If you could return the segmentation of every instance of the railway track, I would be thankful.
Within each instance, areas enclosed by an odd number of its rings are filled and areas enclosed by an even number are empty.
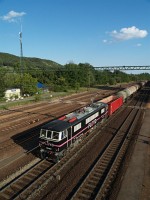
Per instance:
[[[50,179],[56,183],[55,179],[56,180],[62,179],[62,177],[61,172],[63,167],[63,172],[65,171],[67,174],[67,164],[69,167],[69,162],[70,158],[72,161],[73,159],[75,160],[77,156],[79,153],[76,148],[76,150],[73,150],[61,160],[61,162],[52,167],[53,166],[48,166],[50,167],[44,170],[43,172],[41,168],[45,169],[43,167],[39,167],[39,169],[37,165],[37,170],[35,170],[35,176],[37,172],[38,174],[38,171],[41,171],[40,177],[37,173],[36,179],[33,175],[32,177],[32,173],[28,175],[28,173],[23,174],[22,178],[23,177],[24,177],[22,183],[23,187],[21,189],[21,182],[20,185],[20,189],[15,189],[16,192],[14,193],[14,188],[18,188],[16,187],[18,186],[12,187],[13,186],[13,184],[18,183],[19,179],[17,178],[12,182],[2,189],[1,194],[3,194],[3,199],[14,199],[18,197],[18,195],[23,199],[24,199],[32,194],[32,191],[34,191],[38,188],[40,188],[42,184],[47,180],[45,179]],[[120,144],[118,143],[119,148],[121,144],[124,144],[123,140],[126,136],[127,139],[130,135],[123,136],[122,133],[117,137],[119,138],[116,137],[119,133],[114,137],[118,138],[115,140],[119,142],[120,139]],[[106,154],[106,156],[103,163],[109,163],[108,160],[112,156],[115,163],[114,154],[116,155],[116,153],[112,154],[108,151],[109,154]],[[140,109],[132,109],[131,107],[131,113],[135,113],[131,116],[136,119],[138,119],[135,116],[141,115],[137,113],[139,113]],[[135,106],[139,107],[141,106],[141,102]],[[26,185],[24,185],[25,183],[25,179],[28,184]],[[124,132],[125,127],[121,129]],[[114,142],[114,145],[117,145],[117,142]],[[131,123],[130,125],[130,129],[132,127]],[[110,170],[108,172],[107,170],[107,175],[108,175]],[[103,173],[106,175],[106,171]],[[96,195],[99,195],[98,191]],[[80,148],[79,146],[79,152],[80,150],[81,146]],[[104,186],[104,190],[108,188],[105,188]],[[124,122],[126,125],[127,123],[126,121],[126,123]],[[73,162],[74,163],[75,161],[74,160]],[[71,165],[72,167],[74,166],[72,165]],[[22,176],[18,177],[21,178],[21,177]],[[107,184],[106,184],[107,186],[109,185]],[[117,146],[116,147],[118,150]],[[12,189],[12,188],[13,188],[13,192]],[[65,168],[66,166],[66,170]],[[6,194],[5,192],[6,190]],[[0,197],[1,199],[1,195]]]
[[[143,96],[140,96],[139,100],[135,103],[135,107],[136,109],[132,109],[127,117],[121,126],[117,131],[117,132],[112,140],[102,155],[97,161],[95,165],[88,174],[71,199],[73,200],[80,199],[96,199],[98,200],[103,199],[107,199],[107,197],[111,188],[113,182],[114,182],[117,172],[126,152],[127,149],[134,130],[141,115],[142,111],[141,109],[137,109],[143,106],[146,92],[145,92]]]
[[[14,199],[18,196],[32,184],[33,182],[38,180],[47,170],[51,168],[53,164],[46,160],[41,160],[25,172],[19,176],[17,177],[9,183],[2,187],[0,191],[0,199],[4,199],[2,200],[9,199],[9,200],[11,199],[13,200]]]
[[[59,184],[52,178],[53,185],[50,186],[51,180],[48,187],[43,187],[43,194],[42,192],[42,187],[40,191],[41,196],[39,196],[34,192],[31,199],[33,199],[37,196],[40,199],[44,197],[46,199],[56,199],[54,200],[63,199],[71,199],[76,194],[75,190],[79,189],[85,179],[93,169],[95,164],[96,164],[95,160],[97,161],[105,150],[109,140],[110,136],[116,134],[117,125],[113,119],[108,119],[113,122],[103,129],[102,134],[99,132],[96,137],[96,133],[95,130],[93,135],[97,138],[94,143],[88,138],[85,142],[87,147],[90,150],[84,150],[83,151],[84,147],[78,151],[76,151],[76,156],[72,157],[72,164],[71,161],[65,164],[63,168],[54,173],[53,177],[59,180],[63,180]],[[118,119],[118,123],[120,123],[122,118],[122,124],[124,123],[122,115],[127,117],[127,114],[132,113],[132,118],[134,121],[129,120],[130,124],[126,122],[127,128],[124,124],[124,131],[121,135],[123,137],[120,146],[119,144],[120,150],[120,154],[125,153],[133,139],[132,134],[137,134],[137,131],[140,127],[141,122],[137,121],[140,117],[140,121],[143,115],[143,109],[141,109],[145,103],[145,97],[139,96],[135,96],[136,102],[134,109],[127,105],[123,106],[122,110]],[[117,163],[117,158],[116,161],[114,156],[113,159],[114,166],[112,163],[112,176],[109,172],[111,168],[106,170],[104,174],[106,178],[102,181],[107,185],[103,185],[104,193],[102,199],[107,199],[106,194],[108,195],[111,190],[110,188],[115,180],[118,170],[113,171],[113,167],[119,170],[120,165],[119,161],[122,161],[119,155],[117,156],[117,152],[114,152],[114,154],[118,159],[118,165]],[[100,149],[98,156],[94,161],[91,161],[92,165],[87,168],[88,165],[84,162],[88,162],[88,158],[84,160],[84,157],[88,157],[89,152],[92,151],[95,145]],[[97,186],[96,190],[95,199],[99,194],[99,189]],[[80,199],[94,199],[87,196],[79,198]],[[105,161],[109,158],[109,154],[104,160],[103,166],[104,168]],[[80,174],[80,178],[76,175],[73,174],[77,172]],[[93,156],[97,154],[94,149]],[[83,161],[81,165],[79,164],[83,157]],[[69,181],[72,186],[68,185]],[[108,175],[111,179],[107,179]],[[44,194],[46,190],[48,194]],[[126,128],[127,133],[124,133]],[[126,138],[124,143],[123,140],[124,138]],[[124,146],[121,149],[121,144]],[[101,136],[101,143],[99,140]],[[123,109],[125,113],[122,113]],[[122,138],[118,136],[118,139]],[[90,147],[88,143],[91,143]],[[118,153],[119,151],[118,147],[117,149]],[[82,170],[86,168],[86,171]],[[89,193],[88,189],[86,192]],[[102,139],[102,137],[105,138],[106,139]],[[110,151],[109,153],[111,153],[111,149]],[[97,174],[95,177],[97,178]],[[66,180],[69,178],[70,180]],[[98,143],[98,145],[95,144]],[[107,137],[106,135],[107,132]]]
[[[73,200],[80,199],[103,199],[105,194],[110,187],[110,184],[113,179],[114,178],[120,163],[123,158],[123,156],[127,147],[127,146],[131,132],[132,127],[134,127],[133,119],[135,119],[134,122],[136,123],[138,118],[140,114],[139,110],[131,110],[128,116],[123,123],[119,129],[115,134],[116,134],[102,155],[98,160],[96,164],[88,175],[79,189],[72,198]],[[98,196],[97,193],[101,193]],[[99,188],[101,188],[100,190],[99,192]]]
[[[49,109],[53,108],[53,104],[57,104],[56,105],[57,107],[62,106],[61,102],[57,101],[59,102],[52,103],[45,102],[43,103],[39,103],[36,105],[29,105],[25,107],[21,107],[16,109],[11,109],[3,111],[0,111],[0,122],[7,122],[8,120],[12,121],[11,120],[21,119],[19,118],[30,114],[40,114],[41,111],[43,111],[43,109]],[[69,97],[65,97],[61,99],[60,100],[60,101],[67,102],[68,100],[71,102],[76,103],[74,102],[79,102],[83,101],[84,102],[86,98],[86,100],[85,104],[86,104],[90,103],[91,99],[97,99],[97,100],[106,96],[109,95],[113,94],[116,91],[105,91],[105,92],[101,94],[101,92],[95,92],[89,93],[89,92],[85,94],[85,93],[76,94]],[[41,113],[41,115],[43,114],[45,113]],[[19,114],[22,113],[22,115]]]
[[[136,143],[137,143],[137,139],[139,135],[138,135],[140,131],[140,128],[142,124],[143,120],[143,114],[137,124],[136,128],[133,135],[132,134],[131,139],[124,157],[124,162],[121,163],[120,168],[118,171],[118,173],[114,183],[113,183],[111,191],[109,195],[108,200],[116,200],[117,198],[118,193],[121,187],[121,184],[124,176],[128,167],[133,151]],[[146,105],[145,103],[149,101],[150,93],[149,87],[146,87],[139,92],[139,96],[142,97],[141,108],[143,113],[145,113],[144,110],[146,109]],[[139,109],[139,107],[135,107],[135,109]]]
[[[16,108],[7,109],[3,110],[0,110],[0,118],[2,116],[3,118],[6,114],[7,115],[17,112],[22,112],[24,110],[24,106],[19,106]],[[26,109],[34,108],[35,109],[39,107],[40,106],[45,105],[45,101],[44,103],[42,102],[43,103],[39,103],[28,105],[26,105]]]

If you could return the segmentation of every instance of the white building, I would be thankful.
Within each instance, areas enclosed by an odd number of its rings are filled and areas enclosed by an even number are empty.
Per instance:
[[[19,99],[21,96],[20,89],[9,89],[5,91],[5,99],[8,100],[12,100]]]

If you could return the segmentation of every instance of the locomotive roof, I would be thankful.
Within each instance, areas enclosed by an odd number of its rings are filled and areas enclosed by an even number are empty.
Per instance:
[[[76,124],[77,124],[84,119],[86,119],[87,118],[101,109],[108,106],[107,105],[107,104],[100,102],[96,102],[98,103],[95,103],[91,105],[78,110],[74,112],[70,113],[67,115],[66,115],[64,120],[58,119],[54,119],[56,120],[51,121],[43,126],[42,125],[42,129],[45,129],[59,132],[64,130]],[[73,121],[68,121],[73,118],[77,118]]]
[[[59,132],[62,131],[71,126],[70,124],[73,124],[65,121],[64,121],[56,119],[57,120],[54,120],[50,122],[43,126],[42,125],[42,129],[45,129]]]

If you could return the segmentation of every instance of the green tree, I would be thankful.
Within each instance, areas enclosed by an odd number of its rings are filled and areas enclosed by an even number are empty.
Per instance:
[[[0,68],[0,98],[4,97],[4,93],[7,88],[6,84],[4,83],[6,83],[5,79],[5,75],[7,72],[7,70],[1,67]]]
[[[17,79],[18,85],[20,82],[22,93],[23,94],[28,94],[32,95],[38,92],[37,83],[37,79],[32,77],[30,74],[23,74],[23,76],[19,77],[18,81]]]

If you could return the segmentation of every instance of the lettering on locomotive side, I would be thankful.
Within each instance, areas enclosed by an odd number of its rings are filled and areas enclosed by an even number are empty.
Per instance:
[[[88,126],[89,129],[96,124],[97,120],[98,119],[95,119],[89,123]]]
[[[40,145],[43,145],[41,144],[53,147],[53,144],[49,143],[49,141],[44,141],[46,142],[40,141],[40,143],[39,141]]]

